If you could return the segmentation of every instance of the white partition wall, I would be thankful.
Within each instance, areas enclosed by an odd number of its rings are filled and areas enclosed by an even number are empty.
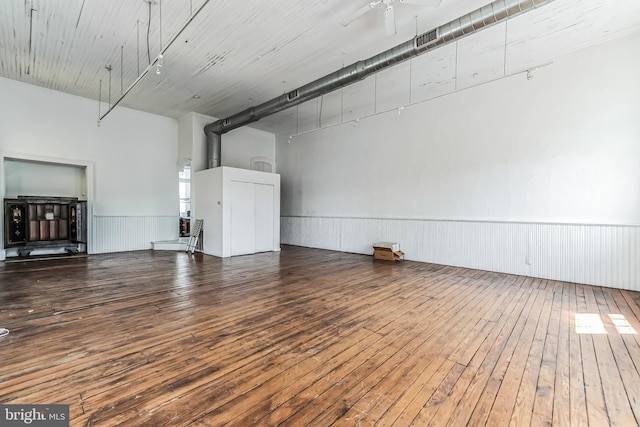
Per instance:
[[[276,174],[228,167],[225,166],[196,172],[193,176],[192,201],[192,218],[203,220],[203,252],[210,255],[224,257],[280,250],[280,176]]]

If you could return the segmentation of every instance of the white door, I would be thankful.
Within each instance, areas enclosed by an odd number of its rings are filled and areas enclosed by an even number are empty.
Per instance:
[[[256,252],[255,240],[256,229],[255,184],[252,183],[237,182],[233,181],[230,186],[231,212],[231,225],[230,248],[232,256],[236,255],[251,254]]]
[[[260,252],[273,251],[274,247],[274,189],[273,185],[255,184],[255,251]]]

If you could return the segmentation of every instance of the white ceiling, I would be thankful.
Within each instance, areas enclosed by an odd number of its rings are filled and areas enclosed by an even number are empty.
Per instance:
[[[417,7],[394,1],[398,32],[394,37],[385,37],[381,6],[344,27],[341,23],[366,4],[368,0],[155,0],[150,9],[147,0],[1,0],[0,5],[0,76],[96,100],[96,119],[99,97],[105,102],[100,107],[103,114],[124,92],[160,53],[160,36],[165,51],[161,75],[152,69],[119,105],[176,118],[192,111],[223,118],[273,98],[361,59],[365,59],[489,3],[485,0],[444,0],[439,8]],[[466,43],[455,57],[424,65],[421,71],[434,77],[448,73],[455,61],[455,78],[464,86],[464,75],[474,77],[491,67],[491,63],[500,55],[505,73],[509,62],[510,68],[538,63],[592,44],[640,30],[640,0],[557,0],[552,3],[508,22],[508,30],[493,36],[489,28],[483,36]],[[281,114],[264,119],[256,126],[273,131],[291,115]],[[171,46],[166,46],[202,5],[201,9]]]

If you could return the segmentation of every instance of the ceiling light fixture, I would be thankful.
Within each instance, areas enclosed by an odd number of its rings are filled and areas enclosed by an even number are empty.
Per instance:
[[[109,76],[108,95],[108,104],[111,105],[111,81],[112,81],[111,77],[112,67],[111,65],[108,65],[104,68],[109,72]]]
[[[537,67],[534,67],[525,71],[527,71],[527,80],[532,80],[537,70]]]

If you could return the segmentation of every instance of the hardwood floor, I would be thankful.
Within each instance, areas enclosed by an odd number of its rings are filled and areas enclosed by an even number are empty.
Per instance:
[[[632,426],[640,421],[640,338],[630,328],[640,331],[640,293],[422,263],[373,261],[371,257],[287,246],[280,252],[224,259],[182,253],[149,251],[91,256],[85,258],[0,264],[0,326],[10,329],[10,335],[0,339],[0,403],[69,403],[72,426],[218,426],[222,425],[401,426],[551,425]]]

